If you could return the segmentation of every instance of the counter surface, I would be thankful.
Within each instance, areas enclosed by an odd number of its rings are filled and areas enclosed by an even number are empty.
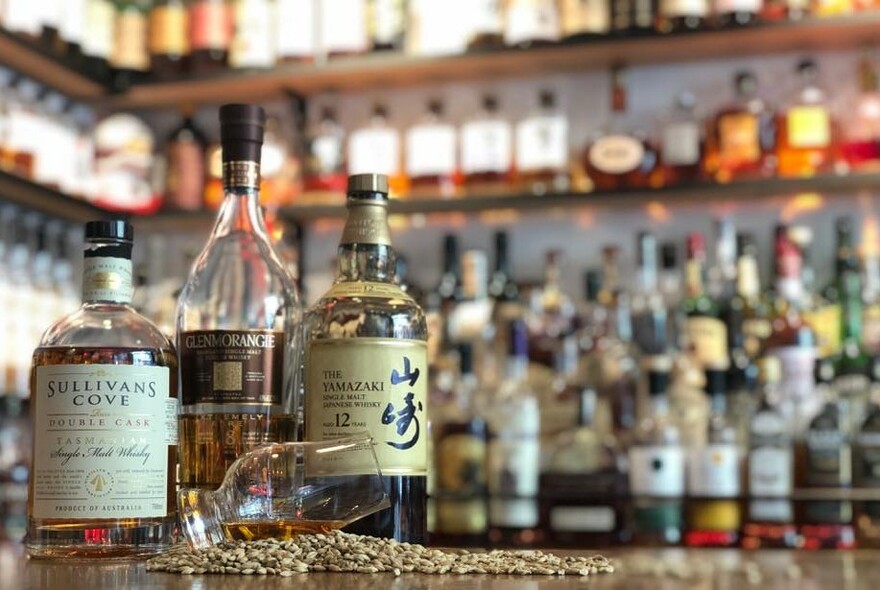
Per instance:
[[[541,589],[640,590],[662,590],[678,588],[693,590],[746,590],[750,588],[765,590],[875,590],[880,587],[880,551],[836,551],[814,552],[770,551],[746,552],[732,550],[626,549],[601,552],[613,559],[618,571],[612,574],[587,577],[511,576],[402,575],[313,573],[284,578],[276,576],[193,575],[189,576],[145,571],[144,563],[65,563],[27,560],[20,545],[0,544],[0,589],[91,590],[116,589],[187,590],[229,590],[247,587],[263,587],[275,590],[357,590],[369,588],[383,588],[395,590],[537,590]],[[692,568],[691,574],[683,576],[670,571],[681,566]],[[661,568],[662,572],[648,573],[648,566]],[[594,552],[569,552],[588,555]]]

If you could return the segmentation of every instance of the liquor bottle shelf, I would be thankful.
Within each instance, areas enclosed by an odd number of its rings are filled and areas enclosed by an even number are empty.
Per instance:
[[[880,190],[880,173],[785,179],[770,179],[735,182],[727,184],[701,183],[655,189],[603,192],[535,194],[516,194],[497,196],[472,196],[442,199],[393,199],[390,204],[390,212],[397,214],[410,215],[436,213],[476,213],[488,211],[513,210],[521,211],[534,210],[570,209],[577,207],[632,207],[654,202],[663,204],[717,201],[751,201],[773,197],[812,193],[828,196],[856,194]],[[346,210],[341,196],[337,205],[294,205],[282,209],[281,216],[292,223],[329,218],[344,218]]]
[[[324,91],[361,91],[367,89],[390,88],[456,81],[491,80],[559,72],[569,72],[608,67],[612,64],[644,64],[681,62],[792,51],[853,48],[880,39],[880,11],[835,18],[810,18],[794,22],[767,23],[745,28],[663,35],[629,36],[605,36],[581,42],[526,49],[503,49],[450,56],[429,57],[409,56],[396,53],[377,53],[347,58],[336,58],[313,64],[283,66],[261,71],[230,71],[206,77],[188,77],[181,81],[140,83],[123,93],[106,97],[102,105],[115,109],[172,107],[183,103],[207,104],[239,100],[253,101],[282,97],[286,93],[307,94]]]
[[[102,82],[90,78],[75,64],[58,56],[34,43],[0,29],[0,63],[24,75],[28,76],[61,92],[70,98],[80,100],[95,100],[106,94],[106,87]]]
[[[654,202],[665,204],[716,201],[745,201],[807,193],[815,193],[827,196],[880,192],[880,173],[871,173],[791,179],[772,179],[738,182],[727,184],[700,183],[666,188],[612,192],[556,193],[542,195],[520,194],[450,198],[393,199],[390,204],[391,213],[406,215],[438,213],[474,213],[505,210],[528,211],[589,207],[614,208],[639,206]],[[96,218],[115,216],[129,217],[137,227],[168,231],[179,231],[208,227],[217,214],[213,211],[162,211],[149,215],[131,215],[110,211],[81,199],[6,172],[0,172],[0,201],[15,204],[59,218],[80,222]],[[337,205],[290,205],[279,210],[280,217],[293,224],[323,219],[344,218],[346,211],[341,194]]]

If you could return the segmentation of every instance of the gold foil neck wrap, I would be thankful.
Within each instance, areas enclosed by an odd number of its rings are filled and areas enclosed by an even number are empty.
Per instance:
[[[259,163],[250,161],[223,162],[223,184],[227,187],[240,187],[258,189],[260,184],[260,167]]]
[[[386,201],[375,201],[355,202],[349,201],[348,208],[348,215],[341,239],[340,244],[360,244],[391,245],[390,232],[387,219]]]

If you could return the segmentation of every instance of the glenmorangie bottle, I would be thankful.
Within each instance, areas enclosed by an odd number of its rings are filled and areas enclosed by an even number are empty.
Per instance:
[[[311,308],[307,322],[305,376],[305,440],[333,439],[366,431],[372,435],[392,507],[353,523],[347,531],[423,544],[426,538],[427,408],[427,331],[425,315],[417,303],[394,283],[394,259],[387,219],[388,177],[377,174],[358,174],[348,178],[348,217],[339,246],[337,278],[328,292]]]
[[[181,361],[180,466],[180,487],[219,487],[229,466],[243,453],[267,442],[281,442],[294,439],[297,383],[300,353],[301,312],[298,291],[270,241],[259,202],[260,160],[265,120],[264,110],[258,106],[231,104],[220,108],[224,200],[211,236],[194,264],[179,299],[177,309],[177,343]]]
[[[83,306],[50,326],[34,353],[31,380],[32,415],[35,429],[28,499],[27,553],[34,558],[128,558],[160,552],[172,546],[176,518],[174,470],[177,456],[177,358],[170,342],[158,328],[131,308],[133,226],[121,221],[97,221],[86,224],[83,279]]]

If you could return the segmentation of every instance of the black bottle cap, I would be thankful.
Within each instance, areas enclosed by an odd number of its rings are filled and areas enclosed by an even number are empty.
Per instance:
[[[377,103],[373,107],[372,112],[372,116],[383,119],[387,119],[387,110],[385,106]]]
[[[704,390],[709,396],[724,395],[727,388],[727,381],[725,371],[709,369],[705,371],[705,385]]]
[[[751,233],[741,232],[736,235],[736,244],[737,255],[740,256],[748,255],[752,256],[756,255],[756,247],[754,237]]]
[[[100,220],[87,222],[85,228],[85,239],[91,241],[108,241],[133,243],[133,226],[129,223],[123,220]]]
[[[648,372],[648,391],[650,396],[654,396],[665,395],[668,390],[670,379],[670,374],[665,371],[658,371],[652,370]]]
[[[428,111],[437,117],[442,116],[444,109],[443,102],[438,99],[431,99],[428,103]]]
[[[672,242],[666,242],[661,245],[660,251],[661,253],[661,267],[665,270],[675,270],[678,264],[678,247],[676,243]]]
[[[473,348],[470,343],[464,342],[466,343],[460,343],[457,348],[459,357],[459,367],[461,375],[468,375],[473,374]]]
[[[797,66],[797,72],[804,77],[811,80],[815,78],[818,73],[818,66],[813,59],[808,58],[800,61]]]
[[[556,99],[555,95],[552,91],[548,90],[542,90],[539,94],[539,103],[542,108],[554,108],[556,105]]]
[[[335,107],[325,106],[321,108],[321,114],[320,119],[323,121],[327,121],[336,122],[336,112]]]
[[[488,94],[483,96],[482,101],[483,108],[487,111],[491,112],[495,112],[498,108],[498,102],[497,98],[493,95]]]
[[[220,107],[219,115],[221,126],[221,142],[224,162],[243,161],[249,161],[260,162],[261,149],[266,121],[266,115],[264,109],[258,105],[240,104],[227,104]]]
[[[876,383],[880,383],[880,357],[873,357],[870,364],[869,369],[869,375],[871,382]]]
[[[598,269],[588,269],[584,274],[584,280],[585,296],[587,301],[592,302],[598,301],[602,283],[601,276],[601,271]]]

